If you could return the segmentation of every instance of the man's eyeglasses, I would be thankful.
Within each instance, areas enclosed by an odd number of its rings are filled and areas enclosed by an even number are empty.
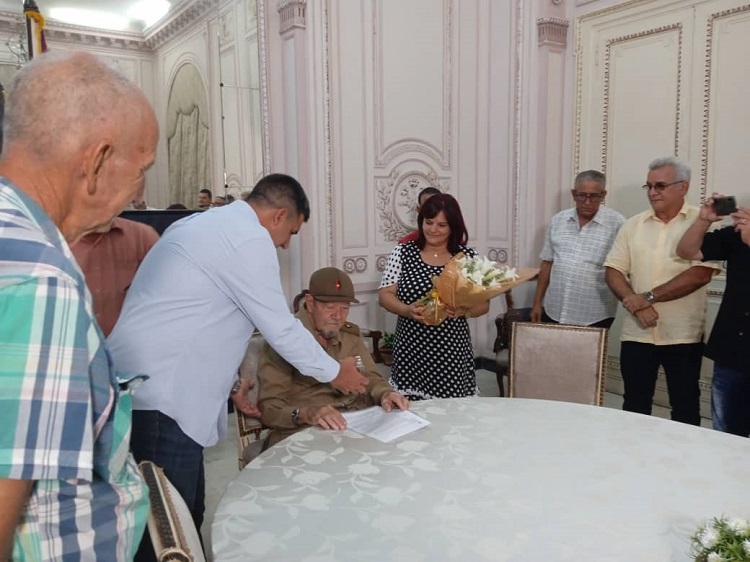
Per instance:
[[[603,200],[604,195],[600,193],[589,193],[573,192],[573,196],[574,200],[581,202],[588,200],[594,203]]]
[[[642,186],[643,189],[649,191],[647,190],[653,189],[660,192],[665,190],[668,187],[676,184],[681,183],[685,180],[680,180],[669,183],[659,182],[654,184],[648,183],[648,182]]]

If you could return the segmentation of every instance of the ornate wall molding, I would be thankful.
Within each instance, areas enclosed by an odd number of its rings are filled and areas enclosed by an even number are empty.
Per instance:
[[[701,135],[701,184],[700,188],[701,192],[701,200],[704,200],[707,194],[707,189],[709,157],[710,110],[711,96],[712,66],[712,58],[714,46],[713,42],[714,38],[714,28],[715,24],[718,20],[730,17],[745,12],[750,11],[750,5],[744,5],[727,10],[711,14],[707,22],[706,42],[705,53],[705,66],[703,96],[703,117]]]
[[[683,30],[682,23],[676,23],[610,39],[606,41],[605,55],[603,99],[602,142],[601,153],[602,162],[601,169],[602,173],[607,174],[607,159],[609,136],[609,124],[611,77],[611,63],[612,47],[618,45],[655,35],[672,33],[676,31],[678,44],[677,77],[675,108],[674,154],[679,155],[680,120],[681,90],[683,43]]]
[[[513,208],[512,223],[512,240],[513,263],[519,263],[520,257],[520,183],[522,148],[521,144],[522,116],[522,74],[524,69],[523,60],[523,27],[524,23],[523,10],[523,0],[516,0],[515,8],[516,18],[515,49],[514,74],[515,78],[513,117],[513,168],[512,187],[513,199],[512,204]]]
[[[556,18],[538,18],[537,23],[538,46],[553,46],[565,48],[567,45],[567,34],[569,23],[567,20]]]
[[[413,167],[402,172],[399,168],[394,168],[387,177],[380,176],[375,178],[376,192],[376,207],[379,221],[378,226],[378,233],[382,235],[382,242],[395,242],[416,228],[416,214],[417,199],[419,192],[426,187],[432,186],[437,187],[444,193],[450,193],[450,180],[446,177],[441,178],[428,164],[420,161],[420,170]]]
[[[376,270],[381,274],[385,269],[389,256],[388,254],[380,254],[375,256],[376,258]]]
[[[505,248],[497,248],[489,247],[487,250],[487,256],[490,260],[500,264],[508,264],[508,250]]]
[[[420,152],[428,156],[446,170],[451,168],[452,125],[453,121],[452,86],[452,64],[453,0],[443,0],[443,102],[443,118],[442,147],[437,147],[430,143],[415,138],[400,139],[386,146],[384,144],[384,121],[382,113],[382,86],[384,79],[383,69],[378,42],[383,35],[379,32],[372,34],[373,66],[375,70],[374,97],[374,130],[375,135],[374,150],[374,166],[380,168],[387,167],[390,162],[407,152]],[[373,2],[373,20],[378,26],[383,19],[378,17],[377,2]]]
[[[266,24],[265,1],[248,0],[248,8],[254,3],[257,5],[257,29],[259,56],[259,72],[261,96],[261,119],[263,150],[262,151],[262,176],[270,173],[271,167],[270,162],[271,146],[269,97],[268,86],[268,60],[266,36]]]
[[[234,22],[235,12],[233,6],[219,15],[217,23],[217,29],[219,45],[220,49],[222,49],[235,41],[235,27]]]
[[[343,270],[350,275],[354,273],[361,274],[366,272],[368,268],[368,263],[367,256],[352,256],[350,257],[345,257],[343,261]]]
[[[280,15],[280,26],[279,33],[283,35],[293,29],[297,28],[302,29],[306,29],[306,8],[307,0],[279,0],[277,4],[277,8]]]

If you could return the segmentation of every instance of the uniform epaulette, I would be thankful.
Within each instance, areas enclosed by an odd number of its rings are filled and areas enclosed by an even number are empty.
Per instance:
[[[347,322],[342,326],[341,331],[359,336],[361,332],[359,326],[355,324],[350,322]]]

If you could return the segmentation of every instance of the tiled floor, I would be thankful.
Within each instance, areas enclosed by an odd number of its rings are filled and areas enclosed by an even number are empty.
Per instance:
[[[235,417],[233,413],[229,418],[228,438],[215,446],[205,450],[206,490],[206,514],[202,530],[209,562],[211,559],[210,530],[216,508],[226,486],[238,472]],[[498,388],[494,373],[486,370],[478,370],[477,375],[481,396],[498,396]],[[608,393],[605,396],[605,406],[618,409],[622,408],[622,396]],[[654,406],[654,416],[669,418],[669,409]],[[703,425],[710,428],[710,421],[703,419]]]

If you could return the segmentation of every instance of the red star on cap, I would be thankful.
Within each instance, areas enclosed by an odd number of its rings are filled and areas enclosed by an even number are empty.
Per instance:
[[[335,286],[337,290],[340,290],[341,286],[341,284],[339,280],[337,279],[335,283]]]

